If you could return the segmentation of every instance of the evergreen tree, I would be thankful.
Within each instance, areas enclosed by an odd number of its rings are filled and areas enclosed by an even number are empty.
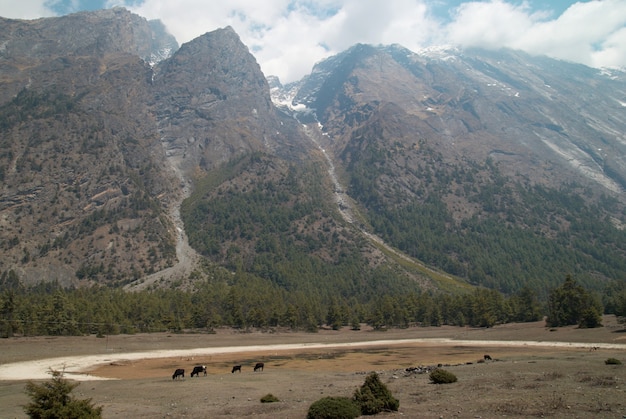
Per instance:
[[[377,373],[373,372],[368,375],[364,383],[360,388],[356,390],[353,396],[353,400],[361,407],[361,413],[364,415],[374,415],[386,411],[397,411],[399,407],[399,400],[394,397],[385,384],[381,382]]]
[[[16,298],[15,294],[13,290],[7,289],[0,298],[0,310],[1,315],[0,322],[0,336],[5,338],[12,337],[14,330],[14,326],[13,321],[16,304],[15,300]]]
[[[535,291],[527,287],[525,287],[510,298],[510,302],[512,313],[511,321],[522,322],[531,322],[540,320],[542,316],[541,308]]]
[[[341,328],[342,324],[340,309],[335,299],[333,299],[328,307],[328,311],[326,317],[326,324],[334,330],[338,330]]]
[[[562,285],[554,289],[549,295],[548,308],[549,312],[547,320],[547,325],[551,327],[555,327],[578,324],[581,327],[596,327],[601,326],[600,309],[599,305],[588,291],[578,284],[569,274]]]
[[[91,399],[78,400],[70,394],[74,388],[78,386],[78,383],[71,383],[63,378],[61,372],[57,371],[52,371],[52,379],[41,384],[36,384],[32,382],[26,383],[26,392],[32,401],[23,408],[30,418],[39,419],[79,419],[102,418],[102,407],[97,407],[92,404]]]

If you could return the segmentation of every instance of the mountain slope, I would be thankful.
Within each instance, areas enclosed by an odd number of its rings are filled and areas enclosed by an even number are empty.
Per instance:
[[[0,58],[3,74],[0,102],[0,126],[1,134],[0,176],[3,181],[0,201],[2,258],[0,268],[4,273],[12,269],[26,284],[51,279],[67,285],[90,279],[115,283],[126,281],[172,264],[175,257],[173,227],[162,206],[175,194],[175,179],[166,166],[149,105],[152,70],[140,56],[145,57],[171,43],[171,37],[164,37],[162,44],[153,35],[148,22],[122,9],[109,10],[34,21],[12,21],[3,19],[0,26],[4,47]]]
[[[544,294],[569,272],[596,290],[626,275],[625,127],[626,79],[622,73],[601,73],[585,67],[510,51],[432,49],[415,53],[401,47],[358,45],[321,63],[302,81],[283,87],[273,78],[271,87],[254,58],[231,27],[204,34],[178,48],[158,22],[149,22],[120,8],[35,21],[0,20],[0,147],[0,215],[1,277],[16,275],[25,283],[57,279],[64,285],[85,283],[130,284],[134,287],[189,286],[196,280],[211,283],[213,270],[221,267],[250,282],[299,294],[297,301],[312,299],[369,302],[384,294],[400,295],[424,289],[467,290],[467,282],[512,293],[528,286]],[[280,111],[270,98],[270,89],[275,96],[294,100]],[[199,258],[186,246],[187,235]]]
[[[345,121],[334,117],[337,112],[344,114],[361,106],[395,103],[416,124],[424,125],[418,133],[430,138],[437,137],[441,147],[455,149],[448,152],[483,160],[488,156],[505,163],[510,173],[527,177],[533,182],[559,184],[565,175],[588,179],[601,185],[613,193],[621,193],[626,185],[623,127],[626,121],[623,111],[626,94],[626,77],[620,72],[614,78],[583,66],[510,51],[492,52],[476,50],[462,51],[428,51],[416,54],[398,46],[376,48],[365,45],[358,45],[340,55],[318,65],[302,85],[294,100],[316,110],[317,117],[329,134],[341,136],[346,130]],[[530,159],[554,160],[551,166],[531,164]]]
[[[623,277],[625,267],[624,202],[624,99],[626,92],[623,73],[611,77],[588,68],[511,51],[492,52],[480,51],[433,50],[415,54],[399,46],[381,47],[360,45],[318,64],[308,78],[284,89],[296,93],[290,108],[300,110],[303,122],[314,116],[323,125],[326,142],[322,146],[334,155],[334,163],[348,188],[347,193],[360,205],[374,232],[396,247],[417,258],[473,282],[509,292],[528,286],[546,291],[568,272],[581,276],[586,285],[602,288],[604,281]]]

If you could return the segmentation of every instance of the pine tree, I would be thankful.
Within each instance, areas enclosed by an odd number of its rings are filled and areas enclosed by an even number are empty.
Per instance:
[[[549,296],[548,306],[549,312],[547,320],[548,326],[555,327],[578,324],[581,327],[596,327],[601,326],[601,321],[600,314],[601,310],[591,294],[568,275],[562,285],[554,289]]]
[[[30,381],[26,385],[26,392],[32,401],[24,407],[24,410],[29,417],[36,419],[79,419],[102,418],[102,407],[97,407],[92,404],[91,399],[77,400],[70,394],[74,388],[78,386],[78,383],[72,383],[62,377],[62,372],[52,370],[52,379],[40,384],[36,384]]]
[[[368,375],[363,385],[355,391],[353,399],[361,408],[362,415],[374,415],[386,411],[397,411],[399,407],[399,400],[394,397],[384,383],[381,382],[377,373],[373,372]]]

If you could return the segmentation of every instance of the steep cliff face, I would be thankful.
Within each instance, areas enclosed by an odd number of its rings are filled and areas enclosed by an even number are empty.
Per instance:
[[[139,57],[147,62],[155,62],[167,57],[179,47],[174,37],[166,32],[160,22],[151,22],[122,8],[78,13],[66,16],[25,21],[0,18],[0,68],[2,72],[2,89],[0,93],[0,104],[9,100],[25,87],[44,88],[58,82],[54,72],[66,65],[68,59],[83,57],[109,57],[120,54],[128,54]],[[74,68],[77,77],[81,77],[81,68]],[[94,71],[96,75],[100,70],[96,67]],[[87,74],[88,81],[93,75]]]
[[[3,71],[0,112],[0,175],[2,179],[0,231],[3,254],[0,264],[2,272],[13,268],[25,283],[55,279],[66,285],[82,280],[126,281],[174,263],[174,231],[162,207],[177,194],[173,173],[168,169],[150,108],[152,70],[141,57],[149,57],[156,45],[148,22],[122,9],[104,11],[31,21],[1,21],[0,29],[3,49],[0,53],[0,61]]]
[[[206,172],[238,155],[255,151],[283,154],[291,152],[288,143],[301,141],[295,122],[278,113],[272,103],[269,94],[269,86],[259,66],[232,28],[228,27],[208,33],[185,44],[169,59],[161,63],[157,68],[154,82],[156,94],[155,105],[162,140],[172,163],[185,177],[192,176],[195,171]]]

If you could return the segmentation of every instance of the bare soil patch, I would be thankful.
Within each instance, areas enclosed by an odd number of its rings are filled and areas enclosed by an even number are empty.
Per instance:
[[[626,333],[613,317],[605,317],[603,328],[587,330],[574,328],[546,329],[543,322],[505,325],[489,329],[454,328],[414,328],[384,332],[343,330],[339,331],[323,330],[318,333],[263,332],[243,333],[231,330],[218,330],[216,334],[157,334],[107,337],[17,338],[0,340],[0,371],[6,364],[61,357],[96,356],[105,361],[97,365],[72,364],[72,371],[113,380],[82,381],[75,391],[76,397],[89,398],[104,408],[104,417],[163,417],[210,418],[254,416],[261,418],[304,418],[311,402],[326,396],[350,396],[363,382],[367,373],[376,370],[400,403],[400,411],[381,416],[482,418],[497,417],[577,417],[620,418],[626,414],[626,368],[606,365],[604,361],[612,356],[626,363]],[[21,406],[28,401],[23,391],[25,380],[0,380],[0,417],[25,417]],[[458,383],[443,385],[429,384],[428,374],[408,373],[406,367],[438,365],[458,375]],[[176,356],[142,357],[135,359],[132,354],[177,349]],[[198,364],[208,365],[208,376],[189,378],[191,369]],[[171,377],[175,368],[186,368],[186,379],[174,382]],[[262,404],[260,398],[270,392],[281,401]],[[228,348],[229,352],[203,353],[197,348]],[[254,363],[265,362],[265,371],[253,373]],[[440,340],[409,343],[404,340],[417,338]],[[242,373],[230,373],[234,364],[242,364]],[[281,349],[265,345],[293,345],[297,348]],[[483,354],[490,354],[494,361],[482,362]],[[332,346],[310,348],[323,342]]]

